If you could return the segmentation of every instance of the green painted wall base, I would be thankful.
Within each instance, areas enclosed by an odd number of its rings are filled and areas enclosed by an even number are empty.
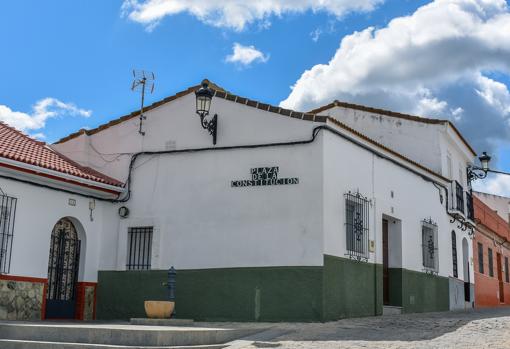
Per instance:
[[[429,312],[438,311],[445,311],[449,310],[449,282],[448,278],[438,276],[399,268],[391,268],[389,271],[390,297],[390,305],[401,306],[403,313]]]
[[[382,265],[355,261],[343,258],[326,255],[324,257],[323,281],[324,307],[323,320],[328,321],[344,318],[382,315]]]
[[[341,318],[382,315],[382,266],[325,255],[323,267],[275,267],[181,270],[177,271],[176,308],[176,318],[190,318],[200,321],[329,321]],[[99,271],[97,302],[97,318],[105,320],[126,319],[145,316],[143,306],[144,300],[166,300],[168,290],[162,285],[167,279],[167,270],[151,270],[149,271]],[[391,285],[392,300],[402,305],[405,312],[437,311],[448,310],[449,304],[448,279],[402,269],[391,270],[393,281],[398,280],[402,286],[397,287],[398,281]]]
[[[193,270],[178,270],[176,281],[176,316],[180,318],[191,318],[196,320],[221,321],[322,321],[322,267],[268,267],[266,268],[240,268]],[[167,279],[167,272],[159,270],[149,271],[99,271],[97,306],[97,319],[127,319],[131,317],[145,317],[143,306],[144,300],[163,300],[167,297],[166,288],[161,285]]]

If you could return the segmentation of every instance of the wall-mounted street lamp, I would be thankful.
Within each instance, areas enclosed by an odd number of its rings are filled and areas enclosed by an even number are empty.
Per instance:
[[[196,112],[200,118],[202,127],[208,131],[213,138],[213,144],[216,145],[217,129],[217,121],[218,117],[216,113],[211,119],[207,120],[206,117],[208,116],[213,95],[214,95],[213,91],[208,87],[208,81],[204,80],[200,89],[195,92],[196,96]]]
[[[478,179],[483,179],[487,177],[488,172],[491,172],[490,168],[489,170],[489,165],[491,158],[486,152],[483,152],[483,155],[479,157],[481,167],[475,166],[468,166],[467,171],[468,183],[470,183],[475,180]]]
[[[473,166],[469,166],[467,170],[469,185],[473,181],[477,179],[482,179],[486,178],[488,173],[493,173],[497,174],[510,175],[510,173],[502,171],[495,170],[490,168],[489,165],[491,158],[486,152],[483,152],[483,155],[479,157],[481,167]]]

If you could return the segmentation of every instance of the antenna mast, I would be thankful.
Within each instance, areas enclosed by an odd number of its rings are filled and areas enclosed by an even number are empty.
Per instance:
[[[155,77],[153,72],[147,72],[143,70],[133,70],[133,80],[131,88],[132,91],[141,91],[141,101],[139,130],[138,132],[143,136],[145,135],[145,131],[143,131],[143,122],[146,118],[144,115],[144,102],[146,87],[152,94],[154,90],[154,83]]]

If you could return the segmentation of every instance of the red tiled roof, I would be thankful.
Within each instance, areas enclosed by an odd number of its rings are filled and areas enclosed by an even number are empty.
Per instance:
[[[51,170],[100,183],[116,186],[122,186],[124,183],[100,173],[90,168],[82,166],[67,158],[50,148],[43,142],[37,141],[27,136],[2,122],[0,122],[0,157]]]

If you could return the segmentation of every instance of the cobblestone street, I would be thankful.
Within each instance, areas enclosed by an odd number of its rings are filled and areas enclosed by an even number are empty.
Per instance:
[[[404,348],[420,349],[425,348],[471,348],[475,349],[490,348],[510,349],[510,308],[463,312],[418,314],[341,320],[323,324],[318,323],[308,324],[279,324],[273,327],[276,336],[270,339],[257,341],[250,345],[238,346],[245,349],[267,347],[274,347],[294,349],[309,348],[389,349]]]

